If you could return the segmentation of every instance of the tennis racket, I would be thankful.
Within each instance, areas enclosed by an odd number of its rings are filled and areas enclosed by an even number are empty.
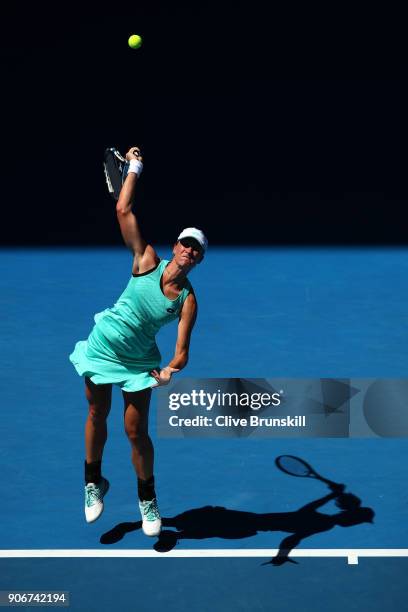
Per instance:
[[[275,463],[280,470],[290,475],[298,477],[307,477],[317,479],[327,484],[332,489],[338,491],[344,490],[345,486],[329,480],[321,476],[305,461],[295,456],[287,455],[282,455],[276,458]]]
[[[106,183],[109,192],[116,201],[118,200],[124,179],[126,175],[129,164],[116,148],[111,147],[106,149],[104,155],[104,160],[103,164]]]

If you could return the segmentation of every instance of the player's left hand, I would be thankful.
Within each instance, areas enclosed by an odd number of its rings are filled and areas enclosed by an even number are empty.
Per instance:
[[[150,371],[150,375],[157,381],[157,385],[153,385],[152,389],[153,388],[158,386],[162,386],[166,385],[170,382],[172,374],[179,371],[178,369],[167,366],[159,371],[155,370]]]

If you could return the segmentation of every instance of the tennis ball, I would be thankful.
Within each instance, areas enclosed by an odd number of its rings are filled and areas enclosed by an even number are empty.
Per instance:
[[[133,49],[137,49],[141,46],[142,42],[142,40],[141,36],[134,34],[129,37],[128,42],[129,47]]]

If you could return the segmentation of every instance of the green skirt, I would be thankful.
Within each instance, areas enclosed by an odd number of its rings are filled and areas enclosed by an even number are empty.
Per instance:
[[[151,370],[160,368],[160,364],[157,355],[137,358],[124,355],[118,355],[114,351],[96,325],[87,340],[77,342],[73,351],[69,358],[79,375],[90,378],[94,384],[117,384],[122,390],[130,392],[138,391],[156,386],[157,382],[150,374]]]

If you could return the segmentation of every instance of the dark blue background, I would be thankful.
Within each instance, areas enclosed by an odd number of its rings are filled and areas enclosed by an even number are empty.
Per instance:
[[[220,2],[203,3],[138,3],[114,6],[24,6],[6,8],[1,27],[1,58],[3,66],[3,193],[7,223],[2,223],[1,240],[8,244],[121,244],[112,202],[106,191],[101,166],[104,147],[115,145],[124,152],[135,143],[142,145],[145,156],[145,171],[139,189],[138,211],[147,239],[164,243],[184,225],[203,226],[213,243],[405,243],[405,230],[402,221],[406,199],[407,133],[406,42],[401,14],[371,7],[369,12],[341,6],[328,8],[290,5],[278,9],[268,3]],[[144,37],[142,49],[135,51],[127,47],[127,37],[135,31]]]

